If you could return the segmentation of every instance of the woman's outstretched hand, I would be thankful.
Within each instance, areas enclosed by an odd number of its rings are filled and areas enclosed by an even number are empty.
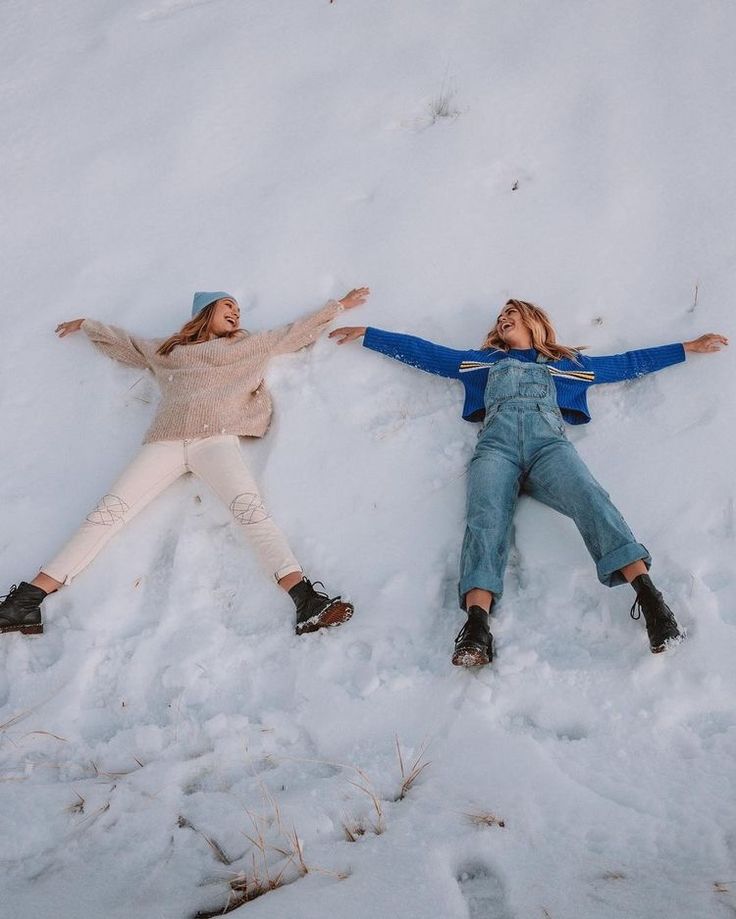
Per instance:
[[[71,321],[59,323],[55,330],[56,334],[61,338],[65,337],[65,336],[80,330],[84,319],[82,318]]]
[[[684,342],[683,345],[686,352],[705,353],[710,353],[715,352],[728,345],[728,340],[725,336],[714,333],[707,333],[691,341]]]
[[[341,327],[330,332],[328,337],[337,339],[337,344],[341,345],[348,342],[357,340],[363,336],[366,331],[366,327]]]
[[[362,288],[353,289],[341,299],[339,301],[344,309],[351,309],[362,305],[366,300],[370,293],[370,289],[367,287],[360,287]]]

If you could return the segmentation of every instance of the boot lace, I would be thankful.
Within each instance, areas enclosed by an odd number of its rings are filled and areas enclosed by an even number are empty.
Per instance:
[[[642,603],[638,595],[631,608],[630,613],[631,618],[636,621],[640,619],[642,614],[643,608]]]
[[[327,600],[330,602],[341,599],[340,595],[330,598],[326,591],[325,585],[320,581],[312,582],[305,578],[306,582],[313,591],[315,595],[321,599]],[[320,591],[315,590],[315,585],[318,585],[324,590]]]
[[[469,630],[471,623],[469,618],[463,625],[457,635],[455,639],[455,643],[466,637]]]
[[[466,631],[467,627],[467,623],[465,623],[461,628],[456,637],[454,641],[456,645],[461,639]]]
[[[456,643],[466,638],[472,627],[477,620],[469,616],[458,633],[455,639],[455,643]],[[482,623],[485,627],[485,631],[488,631],[487,623]]]
[[[17,590],[18,590],[18,586],[15,584],[11,586],[11,587],[6,595],[0,598],[0,603],[3,603],[11,599]]]

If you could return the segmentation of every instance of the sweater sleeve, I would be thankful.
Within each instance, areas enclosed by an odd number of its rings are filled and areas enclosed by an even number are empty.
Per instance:
[[[635,378],[658,371],[672,365],[685,361],[685,350],[681,342],[668,345],[631,351],[615,355],[595,357],[582,356],[582,361],[585,367],[593,371],[595,375],[592,385],[603,383],[611,383]]]
[[[95,320],[85,319],[82,324],[81,328],[93,344],[106,355],[126,365],[139,368],[150,368],[150,363],[144,352],[146,342],[142,339],[135,338],[121,328],[104,324]]]
[[[414,336],[390,332],[368,326],[363,341],[363,346],[393,358],[421,370],[448,378],[459,379],[459,370],[461,362],[465,359],[467,352],[453,349]]]
[[[294,352],[315,342],[326,329],[330,323],[343,308],[337,300],[330,300],[325,306],[310,315],[277,329],[265,332],[258,333],[259,342],[267,354],[274,355]]]

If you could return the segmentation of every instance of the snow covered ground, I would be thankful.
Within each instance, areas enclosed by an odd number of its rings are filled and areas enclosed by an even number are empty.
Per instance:
[[[450,667],[451,642],[462,620],[454,597],[467,465],[476,431],[460,419],[460,388],[367,352],[326,341],[273,364],[269,377],[278,408],[266,440],[242,447],[258,471],[267,500],[310,575],[351,596],[357,613],[345,628],[296,639],[291,602],[259,574],[225,508],[195,480],[182,480],[134,522],[75,583],[45,603],[46,633],[38,639],[6,634],[0,644],[0,914],[15,919],[181,919],[225,907],[232,878],[257,871],[293,881],[241,908],[248,917],[458,919],[716,919],[736,915],[736,620],[733,354],[703,355],[644,380],[594,390],[592,424],[569,435],[656,559],[653,574],[690,633],[687,644],[655,658],[629,614],[632,591],[603,589],[572,525],[540,505],[521,500],[504,600],[495,620],[498,662],[476,674]],[[736,221],[735,9],[732,3],[442,0],[282,0],[6,0],[0,6],[3,359],[0,363],[2,446],[0,586],[29,577],[54,553],[134,453],[153,411],[155,391],[145,376],[103,360],[82,336],[56,341],[56,323],[86,315],[150,336],[171,333],[186,319],[193,289],[229,289],[241,299],[246,327],[273,327],[365,283],[373,297],[347,321],[416,333],[455,346],[475,346],[509,295],[535,300],[552,312],[562,340],[602,354],[732,330]],[[397,737],[407,772],[428,763],[401,801]]]

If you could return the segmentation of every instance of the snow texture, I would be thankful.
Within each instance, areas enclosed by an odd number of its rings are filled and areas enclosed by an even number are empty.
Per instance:
[[[195,479],[182,479],[128,526],[79,579],[46,602],[44,636],[4,635],[0,643],[1,915],[18,919],[181,919],[225,907],[232,879],[264,864],[290,882],[241,908],[252,919],[401,916],[405,919],[718,919],[736,914],[736,616],[733,356],[690,355],[686,363],[639,381],[599,388],[592,396],[593,423],[569,435],[654,557],[653,575],[690,635],[670,654],[650,655],[642,625],[629,619],[632,590],[602,588],[571,522],[526,499],[518,507],[505,597],[494,618],[498,663],[475,674],[449,666],[452,640],[463,619],[454,598],[468,464],[477,430],[460,419],[461,387],[325,338],[306,351],[274,361],[268,373],[277,411],[266,439],[242,445],[270,508],[311,576],[353,599],[357,614],[343,628],[296,638],[291,602],[260,574],[227,510]],[[574,2],[243,0],[6,0],[0,11],[3,360],[0,364],[2,456],[1,584],[27,579],[56,552],[134,454],[152,415],[156,392],[147,376],[104,360],[80,334],[56,341],[55,324],[87,315],[146,336],[171,334],[188,318],[192,290],[228,289],[240,298],[246,327],[272,328],[364,283],[373,289],[368,305],[342,319],[413,333],[456,347],[476,346],[509,295],[535,300],[550,310],[562,340],[602,354],[731,331],[736,225],[735,7],[730,2]],[[397,737],[406,771],[427,764],[402,799]],[[293,829],[309,871],[300,872]]]

